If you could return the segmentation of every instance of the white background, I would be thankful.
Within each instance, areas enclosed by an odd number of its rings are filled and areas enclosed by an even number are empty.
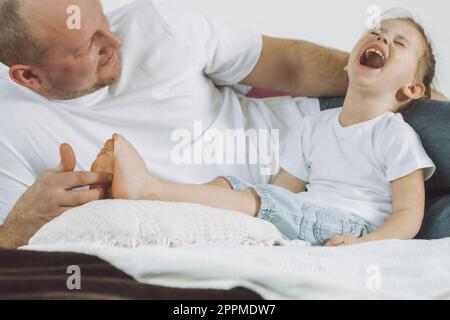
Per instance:
[[[383,11],[395,7],[402,7],[409,11],[422,23],[429,34],[435,48],[438,64],[437,87],[448,96],[450,95],[450,1],[444,0],[287,0],[168,0],[196,8],[213,17],[217,17],[226,22],[273,36],[308,40],[343,50],[350,51],[365,29],[367,18],[366,9],[372,5],[378,5]],[[102,0],[107,10],[118,7],[132,0]]]
[[[377,5],[384,10],[396,7],[404,7],[414,14],[427,30],[434,45],[438,62],[437,87],[448,96],[450,96],[450,1],[444,0],[307,0],[168,0],[196,8],[213,17],[217,17],[226,22],[273,36],[308,40],[343,50],[350,51],[365,29],[367,18],[366,9],[372,5]],[[133,0],[102,0],[107,11],[128,3]]]

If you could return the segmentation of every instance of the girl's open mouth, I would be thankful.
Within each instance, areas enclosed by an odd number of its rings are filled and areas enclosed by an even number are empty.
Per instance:
[[[363,52],[360,58],[360,63],[361,65],[371,69],[379,69],[383,68],[388,57],[387,56],[384,49],[380,46],[376,45],[372,45],[363,51]]]

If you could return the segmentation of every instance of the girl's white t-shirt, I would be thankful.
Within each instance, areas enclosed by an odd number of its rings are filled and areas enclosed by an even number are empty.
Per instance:
[[[429,179],[435,171],[435,165],[427,154],[417,133],[406,123],[401,115],[388,112],[368,121],[348,127],[342,127],[338,118],[343,108],[339,108],[322,112],[305,118],[297,133],[291,137],[281,158],[281,167],[294,176],[307,183],[307,192],[299,193],[298,197],[303,201],[309,201],[359,216],[369,223],[377,227],[381,226],[392,214],[392,191],[391,182],[406,176],[420,169],[425,169],[425,180]]]

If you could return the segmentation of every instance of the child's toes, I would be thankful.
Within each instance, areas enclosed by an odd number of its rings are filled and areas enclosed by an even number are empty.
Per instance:
[[[97,155],[97,158],[105,154],[107,151],[105,148],[102,148]]]
[[[114,140],[112,139],[110,139],[105,142],[104,149],[106,149],[106,151],[113,152],[114,150]]]
[[[100,172],[111,173],[111,175],[114,171],[114,162],[113,157],[112,157],[106,153],[99,155],[92,165],[92,171],[95,172]]]

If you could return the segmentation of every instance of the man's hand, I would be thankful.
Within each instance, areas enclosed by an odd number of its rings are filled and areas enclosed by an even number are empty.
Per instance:
[[[331,246],[329,247],[338,246],[345,246],[363,243],[363,241],[361,238],[357,238],[353,236],[349,235],[339,235],[332,238],[332,239],[325,244],[325,246]]]
[[[60,215],[68,209],[82,205],[92,201],[99,200],[104,198],[104,188],[99,188],[83,191],[74,191],[76,188],[95,185],[106,185],[111,183],[112,176],[105,173],[79,172],[74,172],[76,161],[75,155],[71,147],[67,144],[63,144],[60,148],[61,163],[53,170],[49,170],[42,173],[35,182],[21,197],[18,201],[0,230],[0,247],[12,248],[16,248],[27,244],[30,238],[44,225]]]

